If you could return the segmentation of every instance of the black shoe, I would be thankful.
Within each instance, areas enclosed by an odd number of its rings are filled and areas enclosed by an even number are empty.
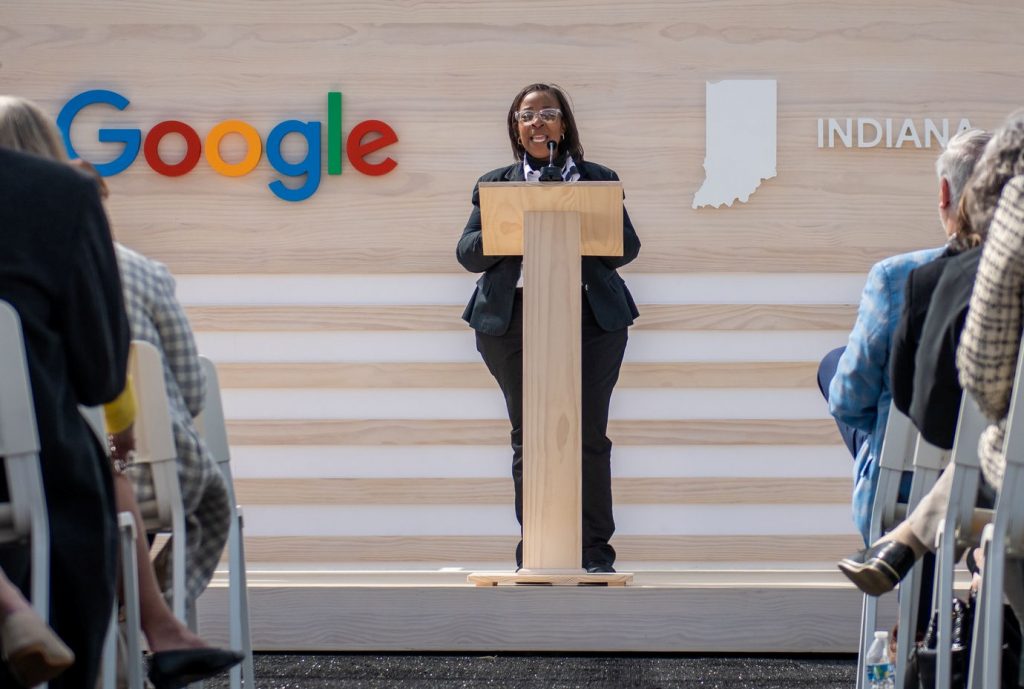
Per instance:
[[[199,648],[158,652],[151,654],[148,673],[148,677],[156,689],[178,689],[192,683],[223,673],[240,662],[244,656],[237,651],[215,648]]]
[[[600,573],[616,573],[611,563],[604,561],[590,561],[585,566],[586,571],[591,574]]]
[[[913,550],[908,546],[894,541],[884,541],[840,561],[838,567],[860,590],[869,595],[878,596],[893,590],[914,565],[915,557]]]

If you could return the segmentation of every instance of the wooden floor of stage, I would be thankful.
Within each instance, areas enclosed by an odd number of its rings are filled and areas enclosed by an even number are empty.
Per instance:
[[[622,567],[634,574],[633,586],[512,586],[478,587],[467,583],[467,574],[482,570],[466,567],[403,569],[344,568],[336,564],[296,567],[249,565],[249,600],[254,649],[263,651],[584,652],[692,653],[855,653],[862,596],[830,563],[808,568],[805,563],[787,568],[765,569]],[[199,603],[201,631],[210,641],[226,641],[227,576],[220,571]],[[890,593],[881,607],[884,629],[895,620],[896,598]]]

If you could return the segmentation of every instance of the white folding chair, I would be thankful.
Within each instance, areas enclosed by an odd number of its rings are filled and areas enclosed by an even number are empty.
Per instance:
[[[936,689],[949,689],[952,681],[952,606],[956,552],[962,548],[977,545],[980,535],[979,520],[991,520],[991,510],[981,510],[976,507],[977,495],[980,482],[980,466],[977,453],[978,441],[986,425],[984,417],[973,398],[963,393],[950,465],[946,470],[952,472],[950,495],[945,518],[941,521],[936,537],[936,564],[933,608],[938,620],[936,647]]]
[[[917,621],[923,572],[922,562],[918,560],[899,584],[899,615],[898,622],[900,632],[897,639],[895,686],[903,687],[915,645]],[[949,452],[930,444],[918,433],[913,462],[913,478],[903,518],[911,512],[934,485],[949,458]]]
[[[31,551],[31,603],[42,620],[49,620],[49,526],[39,460],[39,442],[20,319],[13,306],[0,300],[0,455],[3,461],[8,490],[8,502],[0,503],[0,542],[5,543],[29,539]]]
[[[185,556],[185,535],[184,512],[177,472],[177,456],[163,370],[162,356],[154,345],[137,339],[132,344],[129,368],[135,390],[137,408],[134,429],[136,449],[136,463],[150,466],[155,498],[138,502],[146,531],[156,533],[170,532],[172,537],[173,568],[172,573],[172,610],[177,618],[186,621]],[[136,550],[136,539],[140,536],[131,513],[120,513],[119,518],[120,549],[126,618],[126,668],[129,689],[143,689],[143,678],[141,639],[141,618]],[[104,651],[104,689],[114,689],[116,678],[117,626],[117,608],[116,604]]]
[[[137,531],[133,515],[129,512],[120,512],[118,516],[120,555],[125,606],[125,657],[124,662],[128,689],[144,689],[144,678],[141,642],[141,617],[139,597],[138,569],[136,559],[136,545]],[[118,602],[115,600],[111,619],[105,640],[101,667],[102,689],[116,689],[118,670],[117,665],[118,645],[119,609]]]
[[[201,356],[200,361],[206,382],[207,392],[203,411],[196,421],[196,425],[209,451],[217,462],[226,482],[231,509],[231,520],[228,545],[229,553],[229,611],[231,647],[242,651],[245,656],[241,664],[232,668],[230,674],[230,686],[234,689],[252,689],[255,685],[255,680],[250,631],[243,533],[244,522],[241,507],[237,504],[230,465],[230,453],[218,376],[215,364],[205,356]]]
[[[145,341],[135,340],[132,344],[130,370],[134,383],[138,409],[135,422],[136,452],[136,463],[150,466],[154,490],[154,500],[140,501],[139,506],[147,533],[170,533],[172,546],[172,611],[182,622],[188,622],[186,581],[185,577],[186,553],[185,517],[177,469],[177,455],[164,376],[162,356],[155,346]]]
[[[136,546],[137,531],[133,516],[130,512],[119,512],[118,518],[119,555],[126,621],[125,655],[124,662],[128,689],[144,689],[141,641],[141,614],[139,597],[138,570],[135,550]],[[105,639],[101,664],[102,689],[116,689],[118,672],[117,657],[119,649],[118,636],[120,603],[115,597],[111,618]],[[80,407],[80,411],[107,451],[105,421],[102,407]]]
[[[890,405],[888,419],[879,460],[879,472],[869,531],[869,543],[874,542],[901,521],[907,513],[904,505],[899,503],[899,490],[903,472],[912,470],[913,449],[917,434],[908,417],[899,411],[894,405]],[[878,598],[864,594],[863,598],[857,674],[857,689],[864,689],[865,679],[865,662],[877,624]]]
[[[1024,406],[1021,402],[1022,391],[1022,370],[1024,366],[1024,347],[1021,346],[1007,420],[1003,449],[1006,460],[1002,485],[999,491],[992,520],[982,531],[981,545],[984,555],[982,582],[978,594],[968,685],[974,689],[1000,686],[1003,637],[1003,596],[1007,558],[1018,559],[1024,558]]]

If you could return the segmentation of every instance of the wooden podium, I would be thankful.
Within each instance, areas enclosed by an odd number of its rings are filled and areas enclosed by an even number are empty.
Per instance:
[[[632,581],[632,574],[587,574],[581,567],[581,256],[621,256],[623,252],[622,187],[620,182],[584,182],[550,183],[479,183],[484,255],[523,255],[523,567],[519,572],[470,574],[469,582],[484,586],[508,583],[577,585],[582,584],[626,585]]]

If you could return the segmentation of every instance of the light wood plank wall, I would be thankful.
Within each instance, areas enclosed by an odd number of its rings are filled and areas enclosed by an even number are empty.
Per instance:
[[[406,566],[508,565],[515,536],[502,403],[458,314],[473,285],[453,259],[475,177],[510,160],[503,119],[513,93],[531,80],[557,81],[571,93],[588,157],[618,170],[644,250],[625,272],[642,306],[613,408],[619,558],[625,563],[823,563],[857,544],[848,517],[849,461],[817,395],[814,365],[826,348],[844,343],[866,269],[884,255],[939,244],[933,163],[937,150],[817,148],[817,117],[946,118],[991,128],[1022,103],[1024,6],[1016,0],[794,1],[530,1],[270,2],[7,0],[0,15],[0,91],[34,98],[55,115],[66,99],[87,88],[112,88],[132,100],[126,112],[92,108],[75,124],[75,142],[85,156],[104,161],[114,153],[94,138],[98,126],[149,128],[163,119],[183,119],[204,135],[221,119],[243,118],[265,137],[276,123],[290,118],[327,123],[327,91],[344,92],[344,134],[362,119],[378,118],[393,126],[401,140],[389,150],[399,167],[384,177],[361,176],[346,160],[341,177],[324,176],[314,197],[294,205],[275,198],[266,185],[279,177],[265,160],[245,178],[222,178],[203,161],[185,177],[161,178],[140,160],[110,181],[109,215],[120,240],[171,267],[203,347],[221,365],[240,497],[247,507],[249,557],[254,562]],[[767,77],[778,80],[778,175],[733,208],[691,210],[691,199],[703,178],[705,81]],[[227,160],[238,160],[241,146],[229,137],[221,147]],[[160,150],[169,161],[182,153],[171,136]],[[302,147],[288,141],[287,155],[302,155]]]

